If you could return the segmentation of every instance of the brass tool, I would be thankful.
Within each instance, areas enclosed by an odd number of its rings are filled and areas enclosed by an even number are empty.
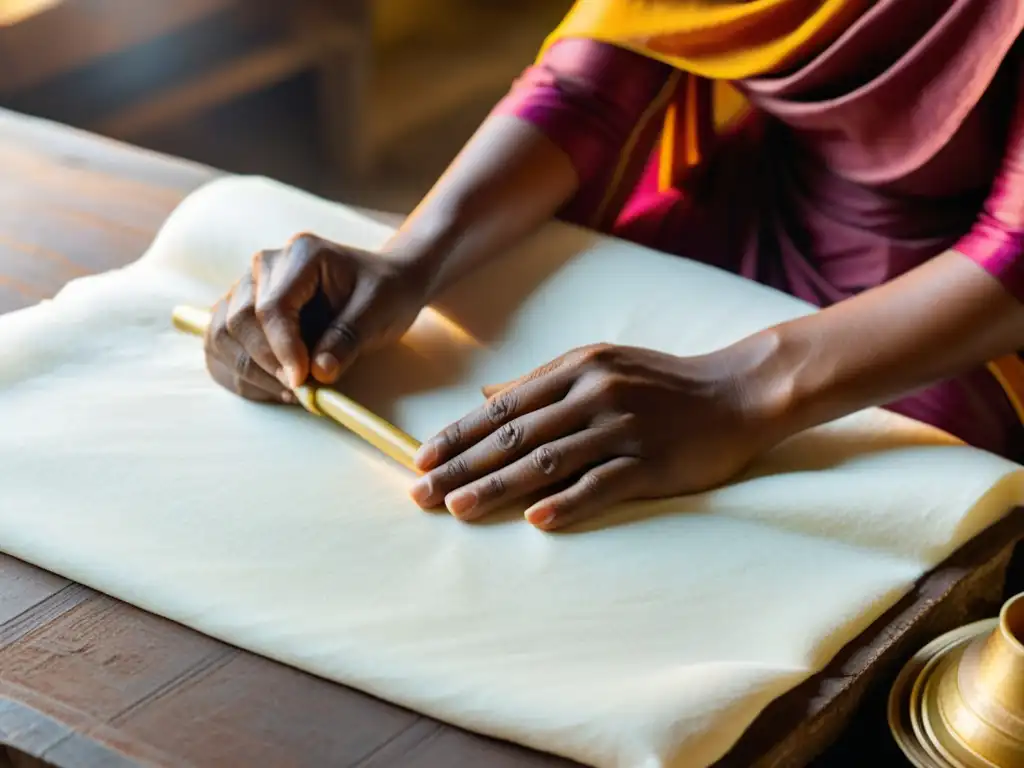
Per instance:
[[[420,442],[352,400],[330,388],[310,385],[304,385],[293,390],[296,397],[306,410],[317,416],[325,416],[345,427],[394,460],[411,470],[419,472],[414,462],[414,457],[420,446]],[[204,335],[211,320],[211,315],[207,310],[189,306],[178,306],[172,312],[172,322],[176,328],[186,333],[199,336]]]
[[[980,621],[947,633],[926,646],[909,662],[893,686],[889,703],[889,723],[895,739],[909,760],[919,768],[1014,768],[1024,765],[1024,592],[1004,604],[998,619]]]

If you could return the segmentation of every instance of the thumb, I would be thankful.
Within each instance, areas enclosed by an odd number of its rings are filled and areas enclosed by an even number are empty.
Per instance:
[[[485,385],[481,389],[484,396],[489,398],[511,387],[525,385],[530,382],[551,375],[563,368],[570,359],[570,355],[564,355],[545,365],[540,366],[524,376],[499,384]]]
[[[311,372],[312,376],[320,383],[329,385],[336,382],[357,357],[363,345],[371,339],[377,325],[374,321],[375,311],[377,302],[373,301],[375,291],[359,290],[358,285],[356,290],[342,311],[330,322],[313,350]]]
[[[502,391],[515,384],[517,380],[513,380],[500,384],[484,385],[481,389],[482,394],[486,398],[492,397]]]

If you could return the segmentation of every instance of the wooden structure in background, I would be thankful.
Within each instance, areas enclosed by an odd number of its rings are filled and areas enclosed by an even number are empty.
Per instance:
[[[13,107],[39,112],[31,106],[60,98],[66,102],[68,90],[82,94],[80,103],[64,103],[73,121],[111,137],[138,141],[148,132],[181,123],[203,112],[306,71],[317,71],[320,80],[318,107],[324,150],[339,172],[353,176],[366,170],[369,159],[363,126],[372,32],[370,0],[63,0],[55,4],[44,4],[39,12],[0,30],[0,100]]]

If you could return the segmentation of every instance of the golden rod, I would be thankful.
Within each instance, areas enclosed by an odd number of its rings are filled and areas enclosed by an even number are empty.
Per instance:
[[[327,417],[345,427],[388,456],[414,472],[419,472],[414,462],[414,457],[420,446],[418,441],[349,398],[330,388],[304,385],[295,389],[295,394],[300,403],[314,415]],[[211,313],[200,308],[180,305],[173,310],[172,321],[176,328],[186,333],[199,336],[204,335],[211,320]]]

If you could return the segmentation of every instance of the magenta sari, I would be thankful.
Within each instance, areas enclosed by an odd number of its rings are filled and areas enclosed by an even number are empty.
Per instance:
[[[755,109],[717,139],[678,189],[658,190],[656,144],[677,74],[663,64],[602,43],[569,39],[552,46],[539,63],[528,69],[496,110],[532,122],[567,153],[579,174],[580,190],[562,213],[563,218],[658,249],[711,263],[823,307],[878,285],[953,247],[975,261],[1024,302],[1024,41],[1024,3],[1019,0],[880,0],[826,50],[791,71],[736,84]],[[1003,388],[987,369],[980,368],[892,403],[890,409],[937,426],[972,444],[1016,459],[1024,458],[1024,428]]]

